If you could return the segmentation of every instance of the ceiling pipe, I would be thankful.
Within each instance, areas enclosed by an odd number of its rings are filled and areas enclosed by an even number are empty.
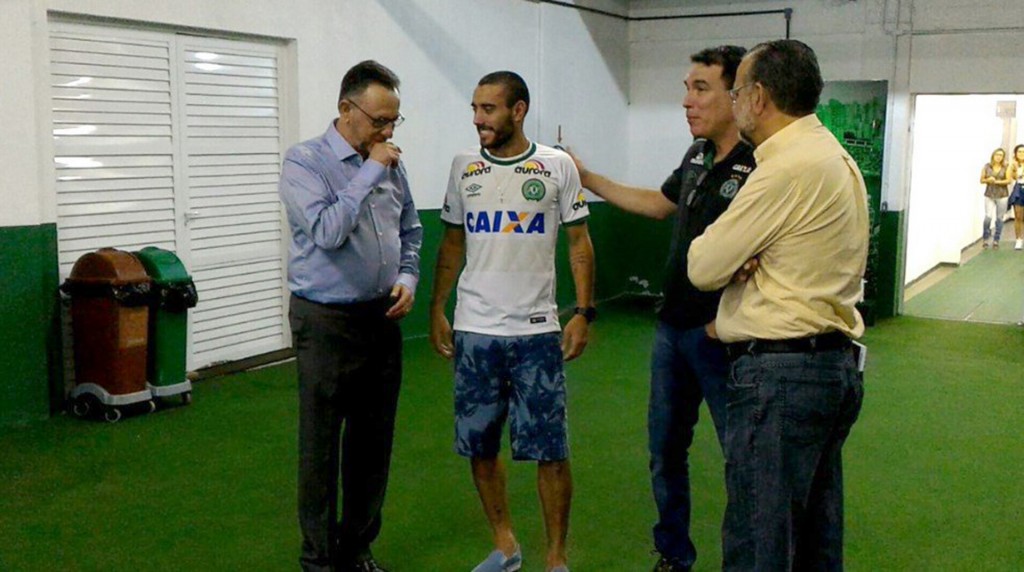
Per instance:
[[[711,18],[760,15],[783,14],[786,22],[786,39],[790,39],[793,8],[767,10],[756,10],[733,12],[702,14],[633,17],[595,8],[583,6],[560,0],[532,0],[539,3],[554,5],[602,15],[630,22],[684,19]]]

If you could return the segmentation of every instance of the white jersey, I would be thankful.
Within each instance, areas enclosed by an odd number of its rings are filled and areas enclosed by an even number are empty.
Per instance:
[[[559,224],[581,223],[589,214],[578,172],[572,160],[566,153],[547,146],[531,143],[528,150],[515,158],[495,158],[479,147],[459,154],[453,160],[449,182],[441,217],[445,223],[463,227],[466,234],[466,263],[458,283],[453,329],[490,335],[517,336],[560,331],[555,296],[555,253]]]

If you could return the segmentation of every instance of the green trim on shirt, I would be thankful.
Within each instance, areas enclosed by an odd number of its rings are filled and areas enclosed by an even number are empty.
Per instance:
[[[705,145],[703,150],[704,154],[704,166],[707,171],[711,171],[714,166],[714,161],[716,153],[716,149],[713,142],[708,140]]]
[[[524,153],[515,157],[504,159],[496,158],[492,156],[483,148],[481,148],[480,155],[485,159],[497,165],[506,166],[515,164],[525,160],[531,156],[536,152],[537,147],[535,142],[531,142],[528,150]]]

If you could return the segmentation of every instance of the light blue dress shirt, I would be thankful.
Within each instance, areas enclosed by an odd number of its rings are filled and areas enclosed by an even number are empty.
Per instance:
[[[394,284],[400,283],[415,293],[419,275],[419,255],[423,232],[409,187],[404,165],[390,168],[372,160],[364,160],[340,135],[332,122],[322,136],[299,143],[288,150],[283,163],[279,192],[287,213],[292,239],[289,251],[288,286],[293,293],[307,300],[329,304],[343,304],[366,301],[388,296]]]

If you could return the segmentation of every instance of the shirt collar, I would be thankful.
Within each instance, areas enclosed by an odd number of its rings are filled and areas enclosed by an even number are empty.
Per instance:
[[[335,121],[331,121],[325,133],[325,138],[329,146],[337,157],[339,161],[344,161],[354,155],[358,155],[351,145],[340,135],[335,126]]]
[[[497,165],[508,166],[523,161],[534,154],[537,149],[536,143],[529,141],[529,146],[524,152],[516,156],[499,158],[491,156],[485,149],[481,147],[481,156],[488,161]]]
[[[706,170],[711,170],[714,165],[713,161],[717,153],[717,147],[711,139],[704,139],[703,143],[701,147],[701,152]]]
[[[717,158],[718,151],[714,142],[710,139],[704,139],[700,150],[703,154],[705,158],[705,166],[709,171],[715,167],[713,163],[709,168],[707,165],[707,158],[709,154],[712,159]],[[749,152],[751,147],[749,143],[740,138],[723,160],[723,161],[742,153]]]
[[[822,126],[820,121],[815,113],[811,113],[794,121],[771,136],[755,148],[754,154],[756,162],[760,164],[767,159],[789,147],[793,141]]]

